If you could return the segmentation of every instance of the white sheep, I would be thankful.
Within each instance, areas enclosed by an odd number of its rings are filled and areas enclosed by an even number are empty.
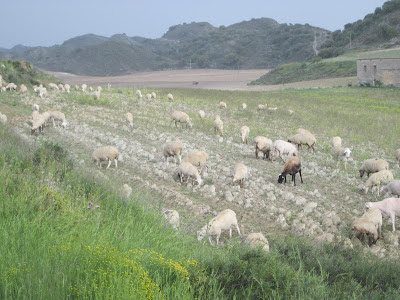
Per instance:
[[[212,237],[216,235],[216,242],[219,246],[219,241],[221,234],[223,230],[229,230],[229,237],[232,238],[232,226],[235,226],[238,232],[239,236],[241,236],[240,230],[237,221],[236,214],[233,210],[229,209],[225,209],[215,217],[209,221],[207,225],[206,225],[197,232],[198,241],[202,240],[207,236],[211,245],[212,243]]]
[[[67,122],[65,116],[65,114],[59,111],[51,111],[47,112],[50,114],[50,119],[51,119],[53,123],[53,127],[61,125],[61,126],[65,128],[67,126]]]
[[[186,124],[186,127],[192,128],[192,124],[190,120],[190,118],[185,112],[174,110],[171,115],[172,120],[171,123],[174,122],[176,127],[178,122],[181,123],[181,129],[183,126],[183,124]]]
[[[374,159],[369,159],[364,161],[359,170],[360,177],[363,177],[364,173],[367,173],[368,178],[370,174],[370,173],[374,173],[378,172],[382,170],[388,170],[389,168],[389,163],[386,161],[382,159],[372,158]]]
[[[115,147],[111,146],[105,146],[99,148],[95,150],[94,151],[92,155],[93,162],[95,162],[98,167],[101,168],[101,165],[103,161],[108,161],[108,164],[107,169],[109,168],[113,160],[115,164],[115,168],[117,168],[117,164],[119,155],[118,151]]]
[[[81,86],[82,92],[86,92],[87,86],[87,84],[82,84]]]
[[[94,98],[97,100],[99,100],[101,96],[101,91],[97,90],[96,89],[93,93]]]
[[[137,90],[136,93],[135,93],[139,100],[140,99],[143,97],[141,91],[139,90]]]
[[[96,90],[97,88],[97,91],[102,92],[102,87],[101,86],[97,86]]]
[[[286,184],[286,178],[287,174],[292,175],[292,180],[294,184],[295,187],[296,185],[295,178],[297,173],[299,173],[301,179],[301,183],[303,183],[303,181],[301,171],[301,163],[300,159],[296,156],[289,158],[285,163],[284,167],[281,174],[279,175],[278,179],[278,183],[283,183],[283,180]]]
[[[183,162],[178,166],[177,173],[181,183],[186,179],[192,178],[192,185],[194,185],[194,180],[195,178],[199,186],[202,184],[202,180],[200,175],[196,167],[191,164],[192,163],[187,162]]]
[[[3,86],[0,88],[0,92],[6,92],[6,88],[7,87]]]
[[[344,162],[345,169],[347,169],[347,161],[349,158],[351,154],[351,150],[348,148],[344,148],[340,146],[335,146],[331,148],[330,152],[333,158],[337,160],[337,164],[336,167],[338,167],[341,160],[345,161]]]
[[[398,162],[400,168],[400,149],[396,149],[395,154],[396,161]]]
[[[299,133],[289,138],[288,141],[289,142],[296,144],[298,147],[298,149],[302,149],[302,145],[307,145],[308,147],[308,151],[311,147],[313,151],[314,154],[315,152],[315,148],[316,138],[311,134],[310,134]]]
[[[179,213],[175,210],[165,210],[163,213],[164,217],[168,222],[174,229],[178,229],[179,225],[180,227]]]
[[[209,157],[207,153],[203,151],[192,151],[183,158],[184,163],[185,162],[188,162],[197,167],[200,167],[200,174],[202,174],[204,167],[208,170],[207,161]]]
[[[385,196],[383,195],[389,194],[389,196],[394,195],[400,196],[400,180],[396,180],[389,182],[389,183],[381,188],[380,192],[380,196]]]
[[[27,88],[24,84],[21,84],[20,87],[19,91],[22,95],[23,94],[27,93],[28,89]]]
[[[223,121],[221,120],[219,115],[217,114],[215,117],[214,121],[213,125],[214,123],[214,133],[218,133],[217,132],[221,135],[223,135]]]
[[[205,112],[203,110],[199,110],[198,113],[200,118],[203,119],[205,118]]]
[[[125,117],[127,121],[128,122],[130,127],[133,127],[133,117],[132,113],[128,112],[125,114]]]
[[[295,146],[292,144],[288,142],[281,140],[276,140],[273,145],[274,152],[274,156],[280,155],[279,156],[284,163],[285,161],[282,155],[287,155],[288,157],[293,156],[298,156],[298,152]]]
[[[239,184],[242,189],[244,185],[244,180],[247,178],[248,174],[248,168],[242,163],[238,163],[235,165],[233,179],[232,181],[234,186],[236,183],[240,183]]]
[[[163,150],[163,155],[164,159],[168,165],[168,159],[169,157],[173,157],[176,164],[176,158],[177,156],[180,164],[182,162],[181,157],[183,150],[183,145],[181,141],[175,140],[177,141],[172,141],[165,144],[164,143]]]
[[[258,136],[254,139],[255,147],[255,155],[257,160],[258,158],[258,152],[261,151],[263,152],[263,159],[268,158],[272,161],[273,161],[273,152],[274,148],[273,147],[273,143],[271,139],[262,136]]]
[[[31,134],[34,134],[36,130],[40,129],[40,132],[42,132],[46,122],[47,121],[45,116],[43,114],[41,115],[37,115],[32,121]]]
[[[269,251],[269,243],[265,236],[260,232],[256,233],[250,233],[250,234],[246,236],[245,240],[252,248],[256,248],[260,247],[263,250],[267,252]]]
[[[390,217],[390,218],[392,222],[392,231],[395,232],[395,217],[400,217],[400,200],[399,198],[395,198],[391,197],[393,198],[387,198],[381,201],[377,202],[369,202],[365,203],[365,210],[373,208],[379,209],[383,217]]]
[[[154,92],[151,93],[151,98],[154,99],[156,99],[156,93]]]
[[[149,100],[153,99],[152,98],[152,95],[149,93],[146,94],[146,99]]]
[[[332,147],[340,147],[342,144],[342,140],[339,136],[335,136],[334,138],[333,136],[331,143],[332,141]]]
[[[308,134],[313,135],[309,130],[302,128],[298,128],[296,132],[299,134]]]
[[[0,113],[0,122],[3,126],[4,125],[7,123],[7,116],[4,114]]]
[[[364,186],[364,191],[366,195],[367,193],[369,188],[375,186],[379,187],[378,188],[377,193],[379,196],[380,189],[380,185],[383,184],[387,185],[386,184],[394,180],[394,178],[392,172],[388,170],[383,170],[372,174],[365,183]]]
[[[70,85],[69,84],[65,84],[64,86],[65,90],[69,95],[70,92]]]
[[[219,104],[219,108],[222,109],[226,109],[227,108],[227,104],[226,103],[221,101]]]
[[[49,89],[53,90],[54,91],[59,91],[59,88],[57,84],[53,83],[49,83]]]
[[[269,107],[269,106],[266,108],[270,111],[276,111],[277,109],[277,107]]]
[[[352,228],[356,229],[360,233],[356,236],[361,242],[365,233],[369,236],[369,240],[368,244],[370,246],[376,242],[378,238],[382,236],[381,232],[382,220],[382,215],[380,210],[376,208],[369,208],[361,217],[354,220],[352,224]]]
[[[170,93],[167,94],[167,99],[170,101],[174,101],[173,95]]]
[[[60,83],[59,85],[58,83],[58,87],[60,91],[64,92],[65,90],[64,86]]]
[[[246,103],[242,103],[242,109],[245,110],[247,109],[247,104]]]
[[[8,83],[5,88],[7,89],[5,90],[16,91],[17,91],[17,85],[13,83]]]
[[[268,104],[258,104],[257,109],[257,111],[266,110],[268,108]]]
[[[248,138],[250,130],[248,126],[242,126],[240,129],[240,134],[241,140],[244,145],[244,143],[248,144]]]

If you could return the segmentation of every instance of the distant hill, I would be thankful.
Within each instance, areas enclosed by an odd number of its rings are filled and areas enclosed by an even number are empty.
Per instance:
[[[321,44],[325,42],[329,36],[330,31],[308,25],[292,24],[280,24],[274,20],[266,18],[261,18],[242,22],[228,26],[215,27],[206,22],[195,22],[173,26],[159,39],[149,39],[141,37],[130,37],[124,34],[116,34],[109,38],[92,34],[72,38],[59,45],[48,47],[30,47],[18,46],[8,50],[0,49],[0,58],[15,59],[23,59],[42,69],[79,74],[104,76],[126,74],[138,71],[191,68],[241,69],[258,68],[272,68],[281,64],[291,62],[302,62],[317,54]]]

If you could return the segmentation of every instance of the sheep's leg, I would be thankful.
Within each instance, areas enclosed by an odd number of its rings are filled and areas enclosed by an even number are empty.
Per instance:
[[[259,151],[257,145],[255,148],[255,154],[257,160],[258,158],[258,153]]]
[[[301,175],[301,170],[300,168],[299,172],[301,180],[301,183],[303,183],[302,174]]]
[[[212,245],[211,236],[208,237],[210,245]],[[218,244],[218,236],[217,238],[217,246]]]
[[[315,146],[313,145],[311,146],[313,150],[313,153],[315,153]]]
[[[239,236],[241,236],[241,234],[238,224],[236,223],[235,225],[238,232]]]
[[[180,164],[181,162],[181,155],[178,155],[178,158]]]
[[[232,236],[232,227],[230,227],[229,230],[229,237],[231,240]]]
[[[296,177],[296,173],[295,173],[293,174],[292,175],[292,181],[294,182],[294,186],[296,186],[295,177]]]
[[[115,160],[114,158],[115,168],[117,168],[117,164],[118,160],[116,158]]]
[[[389,217],[391,217],[392,223],[392,231],[395,232],[395,215],[393,214]]]
[[[109,161],[107,168],[105,169],[109,169],[110,166],[112,161],[109,159],[108,158],[108,163]]]

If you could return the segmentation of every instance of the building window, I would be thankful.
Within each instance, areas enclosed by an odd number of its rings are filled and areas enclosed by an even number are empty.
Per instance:
[[[364,68],[365,73],[367,70],[367,66],[366,65],[363,66]]]

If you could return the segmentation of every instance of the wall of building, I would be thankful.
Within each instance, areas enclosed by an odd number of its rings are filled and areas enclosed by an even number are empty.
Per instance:
[[[360,84],[364,84],[368,83],[373,86],[378,80],[386,86],[400,86],[400,59],[358,59],[357,62],[357,72],[358,80]]]

